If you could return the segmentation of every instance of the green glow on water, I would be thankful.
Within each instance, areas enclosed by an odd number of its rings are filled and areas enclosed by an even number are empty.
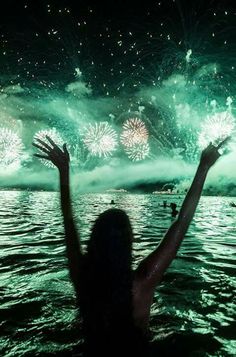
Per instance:
[[[1,320],[0,353],[9,357],[20,356],[27,352],[32,354],[47,352],[70,351],[82,338],[75,302],[75,297],[68,273],[62,221],[61,219],[59,193],[49,192],[2,191],[0,197],[0,222],[2,246],[0,254],[1,260],[0,286],[1,290]],[[156,290],[151,312],[150,326],[156,339],[164,341],[165,348],[168,348],[170,335],[178,345],[196,353],[200,349],[214,356],[233,353],[235,345],[235,325],[236,307],[234,298],[236,285],[235,270],[236,259],[235,252],[235,212],[230,205],[232,198],[222,197],[202,197],[197,211],[188,233],[181,246],[178,256],[173,262],[166,273],[163,281]],[[168,205],[174,200],[180,208],[183,197],[178,195],[148,195],[113,192],[105,194],[85,194],[74,197],[74,213],[79,226],[82,242],[82,247],[86,249],[86,244],[91,232],[91,227],[96,217],[106,209],[112,207],[110,203],[113,198],[116,208],[124,208],[130,217],[134,232],[133,253],[134,267],[155,248],[172,222],[170,207],[164,210],[162,206],[163,200],[167,200]]]

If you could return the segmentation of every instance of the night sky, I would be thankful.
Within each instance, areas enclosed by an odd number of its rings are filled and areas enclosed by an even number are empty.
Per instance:
[[[10,1],[3,4],[0,13],[0,105],[0,162],[3,174],[11,162],[12,186],[19,182],[28,187],[38,179],[37,172],[45,171],[45,185],[51,182],[51,170],[33,158],[32,141],[39,132],[54,129],[64,142],[68,143],[75,171],[84,173],[84,184],[89,192],[95,181],[102,190],[114,186],[114,177],[117,177],[116,188],[128,184],[187,178],[194,169],[183,165],[194,165],[198,162],[201,150],[211,141],[216,143],[231,135],[235,138],[236,116],[235,98],[236,94],[236,3],[227,1],[196,1],[174,0],[134,2],[130,1],[99,1],[95,3],[88,1]],[[218,170],[226,175],[220,182],[220,190],[236,179],[232,167],[235,161],[236,140],[232,140],[230,149],[233,154],[225,159],[223,168]],[[126,135],[126,139],[122,141],[126,122],[138,117],[148,134],[136,134],[136,143],[131,143],[133,132]],[[9,185],[10,178],[3,175],[0,179],[0,185]],[[105,175],[112,180],[101,186],[99,181]],[[109,132],[105,141],[102,131],[104,124]],[[129,182],[123,182],[124,173]],[[138,165],[139,173],[135,171]],[[20,181],[18,171],[22,176]]]
[[[10,81],[15,84],[19,81],[22,85],[30,83],[59,88],[72,79],[75,73],[75,68],[80,68],[87,82],[93,89],[93,95],[114,96],[121,93],[134,92],[142,85],[157,85],[158,81],[168,76],[175,66],[180,72],[182,64],[179,57],[184,57],[190,47],[194,53],[199,55],[198,62],[206,54],[210,58],[222,51],[226,57],[230,53],[227,60],[227,67],[232,57],[232,47],[235,48],[236,20],[236,12],[232,3],[225,1],[188,1],[172,0],[140,2],[116,1],[99,1],[95,3],[87,1],[29,1],[6,1],[1,9],[1,82],[3,86]],[[191,63],[193,67],[200,63]],[[221,54],[220,60],[225,64]]]

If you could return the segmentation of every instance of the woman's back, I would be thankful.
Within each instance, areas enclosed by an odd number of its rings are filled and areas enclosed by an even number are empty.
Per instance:
[[[78,299],[84,326],[85,344],[88,356],[99,350],[104,354],[115,355],[119,355],[128,349],[133,351],[136,350],[135,354],[143,348],[143,338],[141,330],[135,326],[133,311],[133,273],[131,267],[131,257],[132,235],[131,227],[127,215],[122,210],[113,209],[103,212],[96,221],[92,231],[91,238],[88,245],[88,251],[83,260],[79,282]]]
[[[95,352],[101,351],[102,355],[107,355],[112,356],[124,354],[124,351],[131,350],[140,356],[144,356],[143,352],[140,354],[146,347],[146,339],[141,329],[136,326],[133,313],[132,281],[122,281],[113,276],[113,281],[105,278],[101,279],[101,272],[99,269],[95,272],[86,258],[85,258],[79,285],[79,294],[78,299],[81,316],[83,320],[83,326],[85,341],[85,355],[94,356]]]

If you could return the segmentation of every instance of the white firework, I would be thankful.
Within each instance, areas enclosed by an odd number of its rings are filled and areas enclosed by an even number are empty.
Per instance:
[[[148,142],[143,144],[137,144],[130,147],[126,147],[125,150],[126,153],[129,158],[133,161],[139,161],[143,160],[149,155],[150,149]]]
[[[82,139],[84,144],[91,154],[95,156],[102,157],[107,157],[111,155],[115,151],[117,147],[117,135],[114,129],[106,122],[99,122],[101,123],[89,124],[84,130],[83,137]]]
[[[23,145],[22,141],[18,135],[16,133],[9,129],[5,128],[1,128],[0,131],[0,165],[1,169],[8,170],[15,170],[19,168],[21,163],[21,159],[23,150]]]
[[[202,124],[201,129],[201,131],[198,140],[199,147],[202,149],[208,146],[209,143],[211,142],[215,145],[219,144],[220,142],[231,135],[235,127],[235,119],[232,115],[231,113],[224,111],[226,112],[220,112],[207,117],[206,121]]]
[[[56,144],[61,147],[63,145],[64,141],[61,136],[54,127],[51,129],[41,130],[37,132],[34,136],[34,142],[39,144],[40,145],[35,139],[39,139],[46,142],[49,146],[51,146],[46,137],[47,136],[51,138],[55,143]],[[51,161],[44,159],[40,159],[41,162],[46,166],[50,168],[55,168],[55,166]],[[43,153],[42,153],[43,155],[45,154]]]
[[[121,143],[126,147],[131,147],[134,145],[143,144],[147,143],[148,139],[148,131],[145,125],[145,123],[139,118],[135,117],[127,120],[126,121],[123,125],[123,131],[120,138]]]

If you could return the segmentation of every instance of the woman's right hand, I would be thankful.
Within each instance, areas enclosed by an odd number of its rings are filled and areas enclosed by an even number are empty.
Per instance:
[[[229,137],[228,137],[222,141],[218,146],[215,146],[211,143],[203,150],[201,156],[200,160],[200,164],[206,167],[207,168],[209,168],[215,164],[215,163],[221,155],[219,152],[219,150],[222,146],[226,144],[226,143],[229,139]]]
[[[39,154],[34,154],[34,156],[51,161],[58,169],[60,172],[64,172],[68,170],[69,170],[69,164],[70,158],[69,153],[67,149],[66,144],[63,144],[63,149],[60,149],[50,137],[46,136],[46,138],[51,145],[51,146],[44,141],[40,139],[36,139],[38,143],[32,143],[32,145],[39,149],[42,152],[47,155]]]

